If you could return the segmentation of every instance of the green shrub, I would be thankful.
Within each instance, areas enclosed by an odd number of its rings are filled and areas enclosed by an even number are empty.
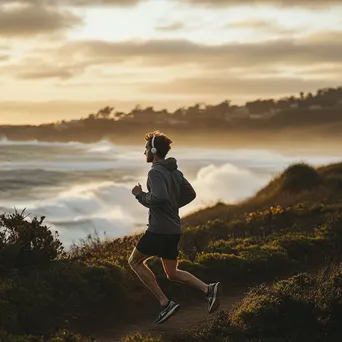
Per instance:
[[[196,262],[206,267],[209,274],[216,277],[218,279],[223,279],[224,277],[242,275],[245,267],[245,261],[238,256],[232,254],[216,253],[201,253],[196,256]]]
[[[72,333],[72,332],[65,329],[60,329],[52,338],[29,335],[17,335],[11,334],[3,330],[0,330],[0,341],[7,342],[79,342],[83,341],[81,335]]]
[[[318,278],[317,282],[319,286],[316,287],[313,296],[315,302],[317,307],[320,311],[319,321],[324,327],[324,328],[328,333],[333,335],[336,331],[341,333],[342,307],[342,266],[334,267],[327,272],[321,272]]]
[[[66,329],[60,329],[50,340],[49,338],[48,342],[79,342],[83,341],[82,337],[80,334],[76,334]]]
[[[219,239],[221,240],[211,241],[210,241],[208,246],[204,248],[204,252],[213,253],[219,253],[232,254],[236,254],[236,250],[233,249],[231,240],[225,240]]]
[[[38,220],[36,216],[29,222],[23,215],[24,211],[20,214],[16,211],[12,214],[4,214],[0,215],[0,272],[3,274],[13,269],[25,270],[26,271],[31,269],[40,267],[63,256],[64,254],[62,243],[58,239],[57,231],[54,237],[50,230],[43,223],[45,216]]]
[[[149,334],[145,335],[140,334],[142,333],[137,332],[137,333],[130,335],[127,336],[122,339],[121,342],[163,342],[160,336],[154,337]]]
[[[312,188],[316,187],[322,183],[322,178],[316,169],[304,163],[298,163],[300,164],[295,164],[288,167],[284,172],[282,176],[281,189],[283,191],[287,191],[291,193],[299,192],[299,191],[312,189]]]
[[[33,271],[27,276],[15,276],[2,282],[0,286],[0,300],[2,304],[0,310],[0,325],[8,331],[15,331],[19,333],[36,333],[47,331],[56,325],[62,324],[64,320],[76,317],[83,320],[97,317],[105,312],[117,315],[121,312],[121,306],[124,301],[127,306],[131,303],[128,296],[129,288],[122,282],[120,270],[115,267],[89,266],[79,263],[52,263],[48,268]]]
[[[239,250],[242,250],[251,246],[260,245],[264,244],[264,240],[259,237],[246,237],[248,238],[244,238],[234,239],[231,243],[232,246],[236,252],[237,254]]]
[[[238,255],[247,262],[248,266],[255,271],[272,271],[277,270],[286,266],[291,263],[289,262],[287,254],[283,249],[271,246],[265,245],[262,246],[258,245],[252,245],[239,250]]]
[[[203,275],[206,271],[206,267],[203,265],[197,262],[192,262],[188,260],[184,260],[184,259],[179,261],[178,266],[181,269],[187,271],[191,273],[200,275],[201,274]]]
[[[227,238],[229,233],[227,224],[221,220],[214,220],[206,222],[206,224],[194,227],[189,227],[184,229],[180,244],[180,246],[183,252],[190,260],[194,260],[196,253],[201,252],[208,245],[209,241],[219,239],[223,239]]]
[[[72,260],[82,261],[88,264],[98,264],[104,262],[119,265],[124,268],[130,270],[128,263],[128,259],[142,234],[137,234],[112,240],[101,241],[96,230],[93,235],[89,234],[85,239],[80,239],[79,243],[71,246],[69,255]]]
[[[304,235],[300,233],[289,233],[282,236],[273,236],[274,240],[271,243],[272,246],[286,251],[287,254],[290,258],[298,261],[303,260],[310,255],[317,253],[317,245],[319,242],[320,238],[318,237],[308,235]]]
[[[330,175],[332,176],[328,176],[325,181],[328,187],[329,187],[333,190],[337,192],[342,190],[342,176],[340,175]]]

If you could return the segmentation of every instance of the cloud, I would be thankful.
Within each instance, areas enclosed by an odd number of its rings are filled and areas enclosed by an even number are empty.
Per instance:
[[[44,62],[42,62],[42,58],[36,58],[29,57],[25,59],[18,63],[8,64],[7,66],[3,66],[0,71],[3,75],[9,75],[18,79],[28,80],[51,79],[69,79],[81,75],[88,65],[88,62],[84,63],[80,62],[71,64],[64,61],[59,61],[54,59],[50,56],[46,56]]]
[[[225,28],[246,29],[259,30],[265,32],[269,32],[281,34],[287,34],[294,33],[298,32],[298,29],[294,28],[287,28],[280,26],[278,22],[275,20],[267,20],[263,19],[249,18],[251,19],[247,19],[238,21],[234,21],[229,23],[224,26]]]
[[[12,0],[2,0],[2,4],[14,4],[12,3],[21,4],[43,5],[50,6],[59,6],[86,7],[90,7],[95,6],[93,7],[110,6],[122,6],[124,7],[129,6],[133,6],[137,4],[143,0],[92,0],[94,1],[88,0],[16,0],[18,1]]]
[[[136,100],[158,97],[170,102],[173,95],[177,101],[187,98],[186,102],[201,98],[211,101],[229,97],[233,100],[269,96],[277,97],[303,91],[314,91],[319,88],[339,85],[342,78],[342,31],[327,31],[290,39],[283,38],[263,41],[255,43],[247,42],[242,43],[234,42],[212,45],[205,45],[182,39],[146,40],[134,40],[119,42],[88,40],[57,42],[52,46],[33,49],[25,54],[22,60],[11,60],[0,63],[0,72],[3,78],[14,78],[13,82],[26,87],[28,82],[16,81],[22,79],[26,80],[35,79],[34,83],[43,89],[45,83],[39,84],[39,80],[51,80],[51,94],[58,93],[59,98],[68,97],[70,92],[79,99],[82,95],[83,88],[90,84],[93,88],[92,94],[100,94],[101,98],[110,98],[109,89],[120,89],[120,95],[138,93],[140,98]],[[58,86],[55,79],[68,80]],[[133,71],[133,77],[125,75],[129,69]],[[266,23],[254,22],[256,26],[266,26]],[[105,84],[109,79],[114,85]],[[142,75],[140,70],[146,70]],[[7,55],[6,51],[0,55]]]
[[[55,32],[65,30],[81,24],[82,20],[77,16],[67,11],[55,8],[51,8],[39,6],[17,6],[9,8],[0,7],[0,36],[9,37],[22,37]]]
[[[54,3],[73,6],[121,6],[133,6],[138,4],[142,0],[99,0],[95,1],[87,0],[49,0],[53,3]]]
[[[334,79],[329,78],[325,79],[304,79],[300,77],[277,77],[277,76],[261,78],[245,77],[232,77],[228,75],[225,77],[209,77],[205,75],[191,78],[180,78],[168,83],[161,83],[153,85],[148,85],[141,87],[142,91],[156,94],[161,93],[166,93],[178,95],[185,94],[195,94],[199,96],[203,95],[214,94],[222,97],[227,95],[232,96],[251,94],[255,96],[272,96],[280,94],[293,93],[308,89],[312,91],[322,87],[337,86],[341,86],[342,73]]]
[[[156,29],[156,30],[161,31],[174,31],[184,29],[186,26],[184,22],[178,21],[173,23],[172,23],[168,25],[157,26]]]
[[[39,71],[23,72],[18,74],[18,77],[22,79],[40,79],[55,78],[66,79],[70,78],[75,75],[71,71],[59,69],[55,69],[51,68],[53,69],[43,71]]]
[[[236,6],[247,5],[268,5],[280,7],[297,7],[313,9],[318,9],[335,5],[339,5],[341,4],[340,0],[279,0],[220,0],[185,0],[187,3],[195,5],[202,5],[216,7]]]
[[[4,54],[0,54],[0,62],[9,60],[9,57],[11,56]]]
[[[340,0],[267,0],[168,0],[174,3],[188,3],[192,5],[202,5],[216,7],[251,5],[267,5],[283,7],[300,7],[313,9],[317,9],[334,5],[340,5]],[[2,4],[10,4],[14,3],[25,4],[31,4],[59,6],[70,6],[77,7],[84,6],[88,7],[115,6],[125,7],[130,6],[134,6],[144,1],[142,0],[66,0],[2,0]]]
[[[186,40],[179,39],[115,42],[108,42],[96,40],[90,41],[69,42],[52,53],[59,56],[68,56],[69,61],[78,59],[91,60],[99,64],[103,64],[134,61],[138,64],[149,65],[173,65],[190,63],[198,65],[222,68],[246,67],[267,65],[306,65],[316,63],[340,63],[342,54],[342,31],[323,32],[302,38],[269,40],[255,43],[229,43],[218,45],[202,45]]]
[[[187,67],[184,77],[201,74],[207,85],[200,83],[205,87],[213,88],[212,83],[227,83],[219,76],[230,77],[235,83],[236,78],[258,76],[264,78],[269,76],[269,80],[265,79],[265,90],[272,82],[271,77],[284,76],[290,76],[285,71],[291,69],[301,70],[305,73],[308,67],[314,69],[327,68],[324,73],[332,75],[333,80],[335,75],[327,69],[333,67],[340,71],[342,63],[342,31],[320,32],[304,37],[293,39],[279,39],[268,40],[256,43],[229,43],[217,45],[204,45],[185,40],[178,39],[113,42],[94,40],[73,41],[58,43],[57,47],[41,48],[34,49],[32,57],[28,51],[27,57],[18,62],[10,62],[1,67],[1,74],[13,77],[28,79],[60,78],[65,79],[79,76],[90,68],[97,68],[96,78],[101,78],[101,67],[106,66],[106,74],[110,73],[110,67],[134,68],[138,70],[141,66],[145,67],[162,68],[164,72],[173,67],[172,76],[181,68]],[[291,78],[282,80],[284,86],[294,82]],[[153,81],[163,81],[162,75]],[[250,80],[252,85],[256,86],[256,81]],[[306,75],[315,74],[309,70]],[[245,87],[246,80],[242,79]]]
[[[309,67],[302,68],[296,72],[296,75],[299,76],[312,75],[316,77],[324,77],[333,79],[335,78],[342,77],[342,63],[338,64],[334,64]]]

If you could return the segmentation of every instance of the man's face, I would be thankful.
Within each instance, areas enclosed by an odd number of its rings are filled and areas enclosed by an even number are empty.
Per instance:
[[[147,142],[145,146],[145,151],[144,153],[146,157],[146,162],[149,163],[153,162],[154,156],[151,151],[151,148],[149,142]]]

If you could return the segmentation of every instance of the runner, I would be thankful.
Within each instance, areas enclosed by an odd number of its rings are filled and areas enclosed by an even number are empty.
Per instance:
[[[132,193],[140,203],[149,209],[149,221],[147,229],[134,249],[128,261],[130,266],[140,279],[158,299],[161,306],[161,312],[154,322],[158,324],[164,323],[179,309],[180,305],[174,301],[167,298],[159,286],[153,273],[147,266],[146,261],[150,258],[155,256],[160,258],[165,272],[169,280],[179,282],[190,285],[200,290],[207,296],[209,313],[214,312],[220,306],[219,295],[221,291],[221,286],[219,282],[207,284],[188,272],[178,269],[178,245],[181,235],[181,225],[179,213],[179,209],[195,199],[196,194],[193,188],[178,168],[176,159],[171,157],[165,158],[170,149],[172,141],[164,134],[157,131],[145,134],[145,154],[147,163],[152,163],[151,169],[148,174],[147,186],[148,192],[144,192],[139,184],[132,189]]]

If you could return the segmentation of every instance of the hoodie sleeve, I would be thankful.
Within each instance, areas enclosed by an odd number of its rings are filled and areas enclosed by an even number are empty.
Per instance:
[[[192,186],[191,185],[185,177],[183,177],[183,181],[180,188],[180,195],[179,208],[180,208],[188,204],[193,201],[196,197],[196,193]]]
[[[150,192],[141,192],[136,195],[137,200],[143,205],[148,208],[159,206],[163,204],[164,202],[168,200],[169,196],[167,188],[166,181],[162,173],[156,170],[151,169],[148,174],[148,181],[150,185]]]

